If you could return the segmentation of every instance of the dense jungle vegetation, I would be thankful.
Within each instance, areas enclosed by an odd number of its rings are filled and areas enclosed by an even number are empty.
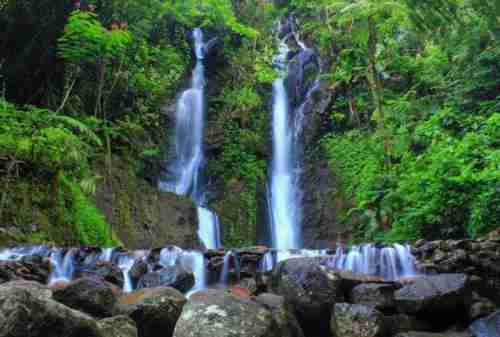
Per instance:
[[[295,11],[304,41],[317,48],[324,62],[323,78],[334,97],[322,126],[323,132],[317,146],[328,159],[329,167],[337,182],[335,197],[347,201],[337,210],[338,220],[352,226],[352,241],[403,241],[430,238],[476,237],[500,226],[500,3],[494,0],[314,0],[271,1],[267,0],[36,0],[0,0],[0,181],[0,224],[18,229],[1,232],[1,236],[29,242],[63,242],[68,244],[113,245],[118,243],[93,197],[97,185],[105,182],[113,174],[116,160],[125,161],[134,175],[143,176],[149,162],[161,156],[173,125],[162,115],[162,107],[173,100],[188,76],[193,63],[189,31],[198,26],[219,37],[216,63],[211,65],[214,85],[209,88],[210,154],[208,168],[216,192],[213,206],[221,216],[225,246],[254,245],[257,222],[257,191],[265,180],[268,155],[271,84],[276,75],[271,66],[276,46],[273,28],[278,17]],[[40,230],[29,231],[35,223]]]

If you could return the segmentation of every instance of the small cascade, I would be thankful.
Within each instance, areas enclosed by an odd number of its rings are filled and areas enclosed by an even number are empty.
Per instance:
[[[174,246],[162,249],[160,253],[159,262],[162,266],[167,267],[175,266],[177,264],[192,272],[195,278],[195,285],[188,293],[189,295],[207,288],[205,260],[204,256],[201,252],[193,251],[185,251],[178,247]]]
[[[236,274],[238,282],[240,278],[240,263],[238,255],[234,252],[233,251],[229,251],[225,253],[224,259],[223,268],[221,272],[219,281],[220,285],[224,286],[228,286],[230,285],[230,281],[229,274],[231,267],[231,263],[234,267],[235,272]]]
[[[372,244],[351,247],[348,251],[344,251],[342,248],[338,248],[335,255],[332,260],[330,266],[336,269],[341,269],[348,270],[353,272],[366,274],[380,277],[387,280],[397,280],[402,278],[411,277],[418,275],[415,265],[415,257],[412,255],[410,247],[397,244],[391,246],[387,246],[379,248]]]
[[[75,257],[77,253],[77,249],[71,249],[67,251],[63,249],[55,249],[50,256],[51,263],[53,269],[49,277],[48,283],[50,287],[51,286],[59,282],[69,282],[73,279],[73,275],[75,270]]]
[[[215,38],[205,44],[203,33],[199,27],[193,31],[196,64],[192,74],[191,87],[182,93],[177,103],[176,114],[175,145],[175,159],[169,169],[170,177],[159,183],[160,189],[170,191],[180,195],[190,196],[198,206],[199,229],[198,233],[201,240],[208,249],[215,249],[220,246],[219,227],[218,217],[210,210],[205,207],[206,201],[203,178],[204,152],[203,140],[204,134],[206,105],[205,96],[205,87],[206,83],[204,62],[205,56],[214,43]]]
[[[133,256],[127,255],[121,255],[118,259],[118,266],[122,272],[123,277],[124,279],[123,292],[126,293],[132,292],[134,289],[133,283],[130,274],[130,272],[132,268],[136,261]]]
[[[273,270],[275,265],[275,259],[272,252],[271,251],[267,251],[260,262],[260,272],[269,272]]]
[[[19,260],[25,256],[31,256],[36,255],[43,256],[47,256],[50,254],[50,250],[47,246],[40,245],[36,246],[24,246],[9,248],[4,249],[0,251],[0,261],[4,261],[13,260],[11,261]]]
[[[113,254],[116,249],[117,248],[103,248],[101,253],[99,256],[98,260],[100,261],[107,262],[111,262],[112,260]]]
[[[193,294],[197,292],[201,291],[207,288],[207,284],[206,267],[205,258],[202,252],[194,251],[186,251],[182,256],[180,262],[182,266],[192,271],[195,276],[195,286],[185,295],[189,298]]]
[[[131,278],[130,273],[135,263],[139,260],[146,260],[150,253],[150,251],[146,250],[140,250],[125,254],[120,254],[117,259],[117,264],[121,271],[124,278],[123,292],[128,293],[134,291],[135,287],[133,283]]]

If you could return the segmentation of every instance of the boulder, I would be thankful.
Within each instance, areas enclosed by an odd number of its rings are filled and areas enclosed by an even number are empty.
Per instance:
[[[289,307],[282,296],[266,293],[256,296],[255,301],[259,303],[269,310],[273,316],[274,321],[276,322],[277,328],[276,336],[291,337],[305,337],[304,333],[301,328],[295,315]]]
[[[391,336],[393,336],[399,333],[407,332],[412,331],[432,331],[431,325],[423,321],[419,320],[415,317],[402,314],[395,314],[397,315],[386,316],[384,317],[385,325]]]
[[[497,307],[492,301],[486,298],[481,297],[477,294],[473,292],[473,303],[469,310],[469,317],[472,321],[488,316],[496,311]]]
[[[223,290],[207,290],[193,295],[184,307],[182,314],[175,328],[174,337],[275,337],[279,336],[271,312],[258,303],[248,298],[234,295],[230,292]]]
[[[32,281],[19,280],[17,281],[13,281],[5,283],[0,285],[1,288],[12,289],[21,289],[27,291],[34,297],[38,299],[47,299],[47,300],[52,298],[52,290],[45,285]]]
[[[360,304],[337,303],[335,305],[331,320],[331,331],[333,336],[358,337],[375,337],[384,335],[386,331],[383,314],[372,307]]]
[[[18,261],[0,261],[0,283],[3,283],[16,280],[23,280],[34,281],[45,284],[47,282],[50,272],[50,262],[48,259],[37,256],[26,258],[24,258]]]
[[[144,260],[140,259],[139,259],[134,262],[134,263],[129,273],[131,279],[133,283],[133,284],[137,284],[142,277],[148,272],[148,265]]]
[[[350,298],[352,303],[359,304],[369,305],[374,306],[378,310],[384,312],[394,312],[395,310],[394,293],[396,289],[395,285],[391,284],[380,284],[369,283],[363,284],[357,286],[352,290]]]
[[[159,287],[171,287],[176,289],[182,292],[187,292],[193,287],[195,283],[195,279],[194,274],[181,266],[176,265],[174,266],[170,266],[154,272],[148,273],[141,277],[137,287],[138,289]]]
[[[137,327],[134,321],[128,317],[122,315],[101,320],[97,323],[102,337],[138,337]]]
[[[120,288],[123,288],[124,280],[122,272],[118,266],[112,263],[108,262],[103,262],[99,261],[94,264],[82,267],[81,269],[76,272],[75,278],[81,278],[92,277],[94,278],[99,277],[105,281],[115,285]]]
[[[102,337],[99,333],[97,322],[89,316],[50,299],[48,299],[43,296],[36,297],[28,290],[17,287],[0,287],[0,336],[7,337]]]
[[[465,332],[448,331],[439,333],[434,333],[415,331],[410,331],[412,332],[407,332],[398,334],[396,337],[471,337],[469,332]]]
[[[418,316],[435,323],[442,327],[461,320],[467,315],[467,309],[470,305],[472,294],[469,282],[469,277],[464,274],[442,274],[436,275],[420,277],[413,280],[402,288],[395,292],[395,302],[400,312]]]
[[[95,317],[103,318],[112,316],[113,311],[117,300],[113,287],[108,283],[99,278],[94,278],[89,277],[85,278],[81,278],[71,282],[63,288],[55,289],[53,295],[53,299],[70,307],[82,311]]]
[[[331,270],[323,265],[325,259],[317,258],[298,258],[287,260],[279,263],[274,270],[269,280],[268,289],[273,293],[283,296],[287,302],[295,312],[300,323],[304,331],[313,331],[321,335],[327,334],[329,330],[329,321],[331,314],[331,309],[336,302],[344,302],[344,295],[342,287],[342,279],[337,272]]]
[[[186,300],[182,293],[172,288],[160,288],[154,288],[142,289],[123,296],[119,300],[116,313],[121,314],[125,314],[132,318],[137,325],[139,337],[167,337],[172,336],[176,323],[181,313]]]
[[[498,311],[485,318],[477,320],[470,326],[470,331],[474,337],[496,337],[500,336],[500,311]]]

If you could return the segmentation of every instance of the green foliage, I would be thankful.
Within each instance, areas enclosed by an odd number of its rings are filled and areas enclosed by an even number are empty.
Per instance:
[[[83,191],[79,184],[74,183],[67,179],[63,179],[63,188],[67,188],[71,195],[71,200],[72,200],[70,212],[72,218],[69,223],[71,223],[75,227],[79,243],[89,246],[96,246],[107,247],[115,245],[116,243],[112,238],[112,234],[104,217]]]
[[[249,38],[256,38],[258,34],[256,30],[242,24],[238,21],[234,13],[232,2],[228,0],[206,0],[202,1],[194,0],[188,0],[180,1],[170,0],[163,3],[167,12],[173,15],[182,23],[192,27],[199,26],[220,27],[227,28],[236,33]]]
[[[321,6],[313,8],[300,1],[293,2],[309,16],[321,14],[340,18],[323,29],[324,35],[337,38],[334,52],[325,45],[321,50],[332,58],[334,74],[328,76],[338,90],[335,103],[330,114],[334,132],[324,139],[323,143],[329,155],[331,170],[339,176],[341,196],[352,203],[352,207],[344,211],[345,220],[355,224],[353,231],[355,241],[379,240],[392,241],[416,240],[422,238],[436,239],[480,236],[500,226],[492,214],[498,211],[497,203],[500,183],[498,172],[498,143],[499,79],[499,45],[490,22],[498,19],[490,3],[450,1],[426,2],[407,1],[385,8],[389,2],[359,1],[330,1]],[[375,116],[377,124],[382,123],[386,126],[385,136],[375,131],[373,119],[369,117],[374,107],[370,99],[370,82],[363,79],[370,60],[366,50],[366,27],[361,20],[372,17],[377,31],[376,67],[383,89],[384,116]],[[351,35],[348,40],[342,37],[346,31]]]
[[[94,12],[75,10],[70,16],[63,35],[59,40],[59,51],[62,58],[71,62],[79,63],[83,61],[94,62],[98,59],[122,56],[130,42],[131,37],[127,31],[120,29],[116,29],[109,31],[103,27],[98,20],[98,16]]]

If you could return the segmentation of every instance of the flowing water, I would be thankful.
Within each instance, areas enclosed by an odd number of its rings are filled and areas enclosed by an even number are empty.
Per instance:
[[[268,196],[272,241],[273,247],[282,250],[296,249],[300,247],[300,224],[301,208],[298,198],[300,194],[297,167],[297,159],[293,150],[296,142],[294,129],[291,124],[290,105],[285,83],[287,75],[287,65],[289,50],[286,39],[279,41],[279,53],[275,59],[276,68],[281,72],[280,77],[273,82],[273,90],[272,128],[273,148],[273,157],[271,167],[270,187]]]
[[[240,275],[240,260],[237,253],[236,253],[232,251],[229,251],[225,253],[223,267],[219,280],[219,284],[223,286],[229,286],[230,282],[230,277],[229,273],[231,268],[231,266],[233,266],[236,274],[237,280],[238,281],[239,281]]]
[[[206,105],[205,94],[205,84],[206,86],[204,59],[206,54],[214,40],[205,43],[202,30],[198,28],[193,31],[196,64],[192,73],[191,87],[182,93],[177,103],[176,113],[175,144],[175,159],[169,168],[170,178],[160,182],[160,188],[181,195],[190,196],[198,206],[199,237],[208,249],[214,249],[220,247],[219,224],[217,215],[203,205],[206,204],[203,178],[204,154],[203,138],[204,134]]]
[[[50,254],[50,259],[52,266],[52,271],[49,277],[48,284],[53,285],[59,282],[69,282],[73,279],[73,275],[75,270],[75,256],[78,250],[74,249],[71,249],[67,251],[64,249],[57,249]]]

